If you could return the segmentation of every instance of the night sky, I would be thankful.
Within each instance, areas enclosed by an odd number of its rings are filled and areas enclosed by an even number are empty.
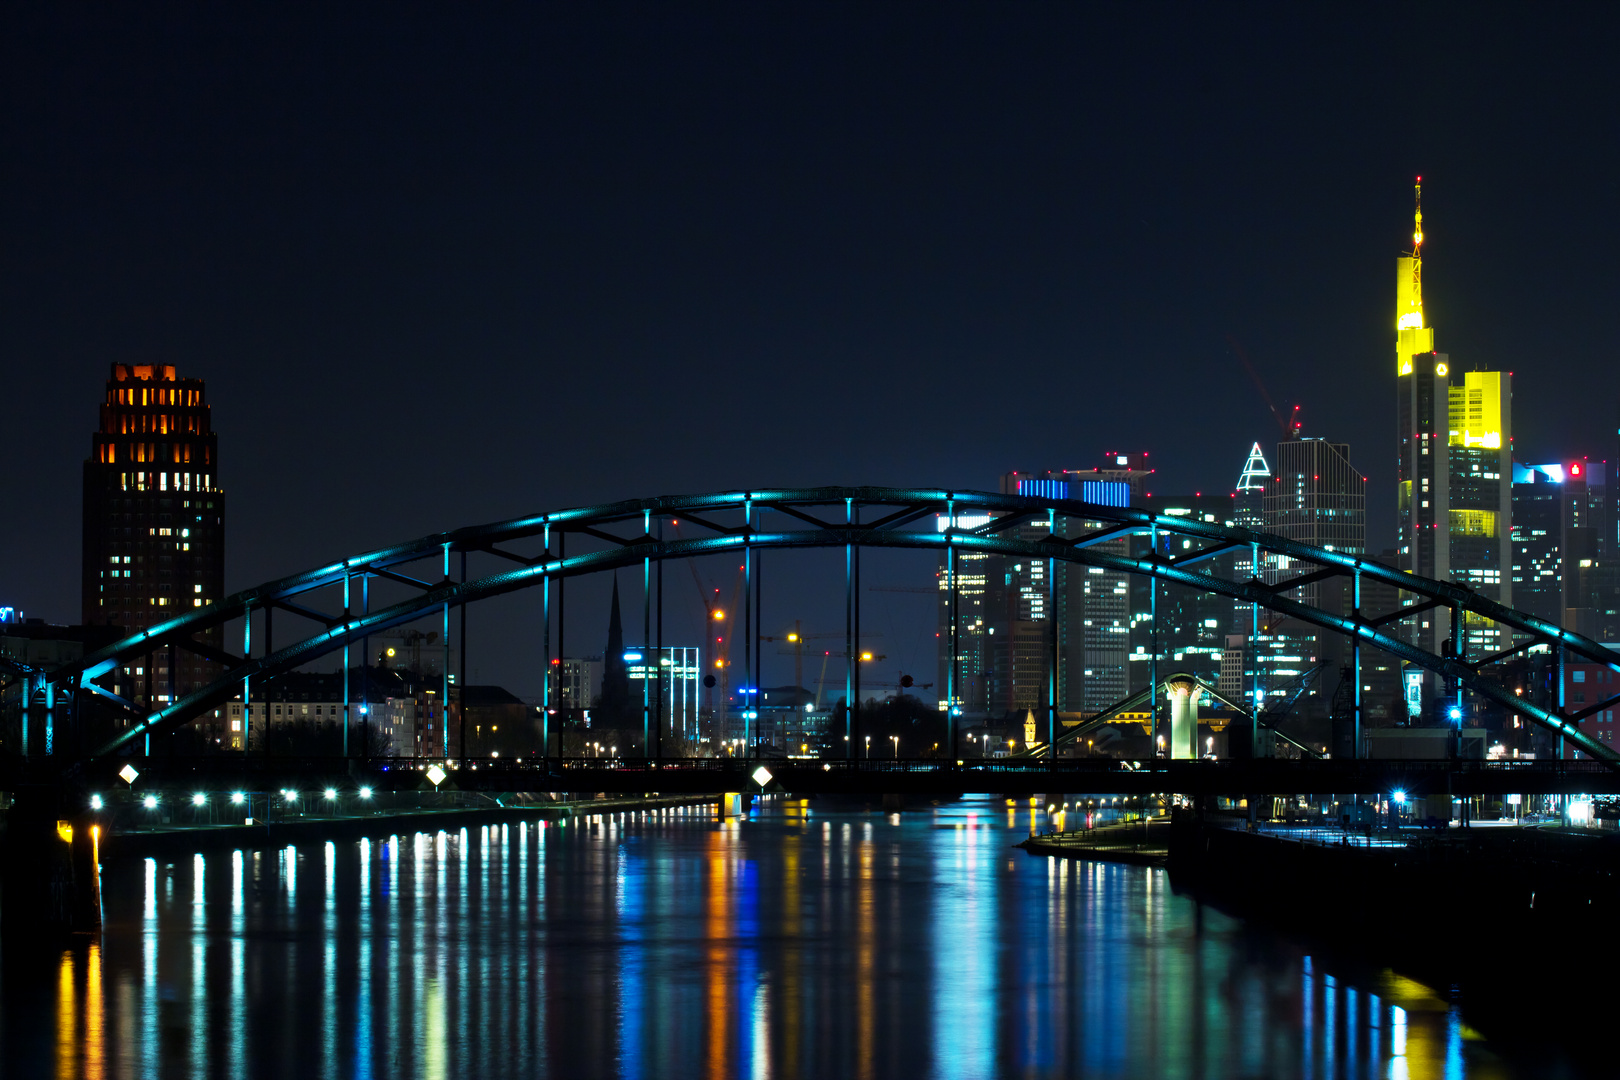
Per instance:
[[[363,13],[355,6],[15,5],[0,16],[0,336],[7,527],[0,534],[0,600],[59,623],[78,620],[80,473],[110,362],[164,362],[207,380],[227,494],[227,586],[234,590],[341,555],[449,527],[608,499],[758,485],[895,484],[993,488],[1005,470],[1093,466],[1115,448],[1151,451],[1162,493],[1230,490],[1252,440],[1275,443],[1278,425],[1228,343],[1239,342],[1281,410],[1301,405],[1305,434],[1347,441],[1370,486],[1369,547],[1393,543],[1393,260],[1410,244],[1412,177],[1424,174],[1426,313],[1453,365],[1515,371],[1515,442],[1521,460],[1616,455],[1620,157],[1611,8],[1466,7],[591,4],[480,11],[412,5]]]

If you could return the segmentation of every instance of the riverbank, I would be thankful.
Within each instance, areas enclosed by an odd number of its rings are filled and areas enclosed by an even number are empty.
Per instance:
[[[1349,955],[1449,990],[1468,1023],[1494,1040],[1526,1049],[1550,1048],[1584,1057],[1598,1051],[1592,1025],[1610,1010],[1605,997],[1582,989],[1620,960],[1614,929],[1620,916],[1620,841],[1580,830],[1529,828],[1453,829],[1403,837],[1406,843],[1321,843],[1246,831],[1232,822],[1207,821],[1185,812],[1172,823],[1168,863],[1173,888],[1234,916],[1287,930],[1325,952]]]
[[[1141,822],[1121,823],[1073,833],[1055,833],[1033,836],[1015,845],[1031,855],[1102,861],[1144,866],[1162,866],[1168,864],[1171,821],[1167,818]]]
[[[607,813],[711,805],[720,797],[682,795],[623,797],[521,805],[380,810],[367,814],[297,815],[246,824],[200,824],[140,826],[112,831],[101,841],[101,859],[125,856],[170,856],[225,849],[281,847],[328,840],[341,841],[383,837],[404,832],[458,828],[523,821],[564,821]]]

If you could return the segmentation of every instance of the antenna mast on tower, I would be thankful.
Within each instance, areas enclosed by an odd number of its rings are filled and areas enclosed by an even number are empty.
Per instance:
[[[1412,290],[1414,302],[1421,320],[1422,302],[1421,277],[1421,247],[1423,240],[1422,224],[1423,218],[1421,206],[1421,176],[1417,176],[1414,187],[1415,203],[1412,262]],[[1417,325],[1422,326],[1421,321]]]

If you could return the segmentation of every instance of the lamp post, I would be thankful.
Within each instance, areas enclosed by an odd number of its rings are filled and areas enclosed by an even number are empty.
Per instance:
[[[870,735],[866,735],[864,738],[865,742],[865,755],[866,759],[870,759]]]
[[[889,736],[894,748],[893,756],[896,761],[898,758],[898,736]]]

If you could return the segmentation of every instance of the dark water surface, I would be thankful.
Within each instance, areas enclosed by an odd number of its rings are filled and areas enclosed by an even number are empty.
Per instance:
[[[1283,938],[1173,896],[1163,870],[1030,858],[1009,845],[1029,832],[1032,807],[983,796],[902,815],[837,810],[798,800],[765,801],[746,821],[714,825],[707,809],[619,814],[562,825],[511,825],[157,861],[113,858],[105,868],[106,931],[99,942],[44,956],[6,955],[0,992],[0,1055],[6,1077],[1049,1077],[1499,1077],[1540,1074],[1508,1067],[1430,990],[1388,973],[1347,977]]]

